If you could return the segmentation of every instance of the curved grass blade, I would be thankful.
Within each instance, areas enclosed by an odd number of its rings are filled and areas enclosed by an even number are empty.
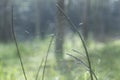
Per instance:
[[[74,58],[76,60],[80,62],[78,63],[82,63],[86,68],[89,68],[87,64],[85,63],[80,59],[72,55],[67,53],[67,55],[68,55]]]
[[[48,57],[48,52],[49,54],[50,48],[51,47],[54,37],[54,36],[53,34],[49,44],[47,52],[45,59],[45,64],[43,69],[42,80],[44,80],[44,77],[46,65]]]
[[[84,55],[82,55],[84,54],[78,51],[79,50],[72,49],[72,51],[79,54],[84,57],[86,56]]]
[[[79,63],[84,65],[87,69],[89,72],[89,66],[85,63],[83,63],[85,62],[80,59],[70,54],[66,54],[72,57],[76,60],[80,62]],[[93,74],[96,80],[98,80],[96,75],[93,71],[92,69],[92,74]]]
[[[59,5],[58,3],[56,6],[58,9],[64,16],[70,24],[72,28],[76,31],[80,38],[82,42],[86,55],[89,67],[90,70],[89,71],[90,76],[91,80],[95,80],[93,79],[92,70],[91,63],[88,52],[85,42],[81,34],[78,30],[75,25],[71,20],[65,13]]]
[[[19,49],[17,41],[15,34],[14,25],[14,19],[13,14],[14,16],[13,11],[13,9],[14,7],[12,3],[11,8],[11,13],[12,11],[11,18],[11,22],[12,20],[11,26],[11,30],[14,42],[16,47],[17,53],[18,56],[21,64],[22,69],[24,76],[25,80],[27,80],[27,78],[24,67],[23,63]]]

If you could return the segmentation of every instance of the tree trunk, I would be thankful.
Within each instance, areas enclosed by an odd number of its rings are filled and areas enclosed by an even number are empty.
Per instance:
[[[57,62],[57,67],[61,74],[62,75],[64,76],[66,80],[73,80],[71,73],[71,71],[68,65],[67,66],[67,62],[64,58],[64,53],[63,55],[64,49],[63,50],[64,41],[64,37],[65,23],[65,19],[63,13],[61,13],[58,9],[57,14],[57,19],[56,34],[56,38],[55,47],[55,51],[56,55],[55,53]],[[58,0],[58,4],[65,13],[65,9],[64,0]]]
[[[89,31],[90,23],[90,0],[85,0],[85,4],[86,4],[84,9],[84,13],[83,24],[84,22],[83,27],[83,35],[85,40],[89,39],[88,38]]]
[[[3,12],[1,17],[3,18],[1,18],[2,24],[1,22],[2,25],[0,27],[0,41],[5,42],[11,41],[12,39],[11,26],[12,21],[11,23],[12,18],[11,13],[12,13],[11,10],[12,12],[11,7],[11,2],[7,0],[4,0],[0,2],[3,2],[2,9],[3,9],[2,12]]]
[[[60,59],[63,59],[63,50],[64,36],[64,30],[65,28],[64,27],[65,23],[64,16],[58,9],[57,14],[57,20],[56,33],[56,40],[55,45],[56,43],[55,48],[55,54],[56,52],[55,56],[56,54],[56,58],[59,62]],[[64,10],[64,0],[58,0],[58,3],[60,7]]]
[[[35,10],[36,10],[35,14],[36,12],[35,17],[36,21],[35,34],[37,39],[41,38],[40,37],[40,16],[39,3],[40,3],[39,0],[36,0],[35,3]]]

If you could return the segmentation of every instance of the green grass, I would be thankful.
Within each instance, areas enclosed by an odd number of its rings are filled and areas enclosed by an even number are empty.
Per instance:
[[[95,72],[99,80],[119,80],[119,76],[120,66],[119,62],[120,56],[120,40],[112,41],[105,43],[96,42],[92,40],[91,40],[87,46],[90,53],[90,56],[93,69]],[[40,63],[42,59],[43,58],[45,57],[48,46],[50,40],[49,38],[47,39],[43,41],[43,40],[20,42],[18,43],[20,52],[22,57],[22,58],[25,68],[27,74],[28,80],[35,80],[36,73],[38,69]],[[17,53],[15,45],[13,43],[7,44],[0,43],[0,80],[24,80],[24,78],[18,57],[16,51]],[[89,76],[88,72],[82,64],[78,64],[77,61],[72,58],[73,57],[68,56],[65,54],[66,61],[65,62],[65,69],[67,69],[71,74],[74,80],[87,80],[87,79]],[[62,75],[56,65],[55,59],[54,56],[54,44],[53,42],[49,55],[46,69],[45,76],[45,80],[66,80],[66,76],[64,74]],[[82,46],[79,40],[79,38],[75,37],[73,40],[73,41],[67,38],[65,41],[64,48],[65,49],[64,52],[67,53],[73,54],[73,55],[78,57],[86,62],[86,58],[72,51],[72,49],[74,49],[78,50],[82,53],[84,53]],[[42,71],[40,71],[39,78],[39,80],[41,80],[42,75]],[[75,41],[75,43],[72,42]],[[42,68],[43,70],[43,67]]]

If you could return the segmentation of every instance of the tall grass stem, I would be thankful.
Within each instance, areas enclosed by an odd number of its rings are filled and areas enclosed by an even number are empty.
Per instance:
[[[72,21],[65,13],[62,9],[58,3],[56,6],[58,9],[64,16],[70,24],[72,28],[76,31],[80,38],[82,42],[86,55],[89,67],[89,72],[91,80],[94,80],[92,73],[91,61],[90,60],[88,52],[85,41],[84,40],[81,34],[78,30],[76,26]]]
[[[42,67],[42,65],[44,61],[44,60],[43,58],[39,66],[36,76],[35,80],[38,80],[39,73]]]
[[[46,67],[47,60],[48,58],[48,54],[50,50],[50,48],[54,39],[54,35],[53,34],[49,44],[47,52],[45,59],[45,64],[43,69],[42,80],[44,80],[45,71]]]
[[[11,22],[12,20],[11,26],[11,30],[13,38],[16,48],[17,52],[21,65],[24,76],[25,80],[27,80],[27,78],[24,67],[23,63],[19,49],[17,41],[15,34],[14,25],[14,19],[13,8],[14,10],[13,2],[11,2]]]

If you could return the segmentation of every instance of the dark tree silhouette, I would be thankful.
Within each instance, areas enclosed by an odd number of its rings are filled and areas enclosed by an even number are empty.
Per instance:
[[[1,19],[0,32],[0,41],[5,42],[11,41],[12,40],[11,27],[11,17],[12,19],[11,15],[12,11],[11,13],[11,2],[8,0],[1,0],[0,3],[2,3],[1,9],[2,7],[1,11],[2,9]]]
[[[65,22],[64,17],[62,13],[58,10],[57,12],[57,16],[56,21],[57,21],[56,30],[56,36],[55,49],[56,56],[57,60],[59,60],[63,58],[63,50],[64,36],[64,32],[65,26],[64,28]],[[64,10],[64,0],[58,0],[57,4]]]

